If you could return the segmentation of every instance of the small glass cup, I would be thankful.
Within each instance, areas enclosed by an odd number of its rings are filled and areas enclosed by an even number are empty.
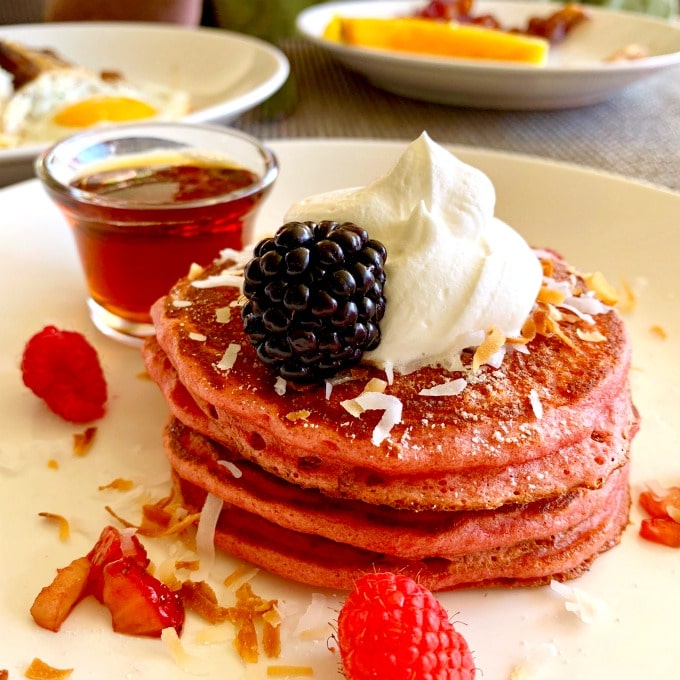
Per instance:
[[[177,280],[188,274],[191,264],[208,265],[225,248],[241,249],[252,241],[256,214],[278,175],[278,162],[273,153],[254,137],[227,127],[181,123],[143,123],[93,129],[62,140],[40,155],[36,162],[36,173],[48,194],[70,223],[89,291],[88,305],[93,323],[103,334],[134,344],[154,332],[149,312],[152,303],[168,292]],[[151,182],[163,176],[161,186]]]

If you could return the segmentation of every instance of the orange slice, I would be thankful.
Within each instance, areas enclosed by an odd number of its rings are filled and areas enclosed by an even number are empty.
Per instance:
[[[479,26],[440,22],[421,18],[347,18],[338,16],[333,18],[324,31],[324,38],[349,45],[449,57],[520,62],[540,66],[545,64],[550,45],[546,39],[515,34]]]

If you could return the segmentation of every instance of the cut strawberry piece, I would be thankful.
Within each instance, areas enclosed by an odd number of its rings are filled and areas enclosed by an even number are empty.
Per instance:
[[[150,562],[145,549],[136,535],[122,535],[114,526],[108,526],[103,529],[97,542],[87,556],[92,566],[90,573],[89,584],[90,591],[99,601],[103,603],[103,571],[107,564],[118,560],[124,557],[130,557],[142,567],[146,568]]]
[[[658,517],[654,517],[650,519],[643,519],[640,528],[640,536],[648,540],[671,547],[680,548],[680,524],[670,518]]]
[[[68,566],[57,570],[56,578],[47,586],[42,589],[36,598],[30,610],[32,616],[39,626],[57,632],[76,604],[87,594],[88,579],[91,567],[89,560],[84,557],[73,560]]]
[[[147,571],[131,557],[124,557],[106,565],[103,570],[103,602],[111,612],[114,631],[131,635],[159,637],[163,629],[171,627],[180,633],[184,624],[185,612],[179,593],[173,591]]]
[[[680,514],[680,487],[670,487],[666,489],[662,489],[662,493],[657,493],[651,490],[641,491],[640,498],[640,503],[643,508],[651,517],[658,518],[669,518],[669,507],[674,507]]]

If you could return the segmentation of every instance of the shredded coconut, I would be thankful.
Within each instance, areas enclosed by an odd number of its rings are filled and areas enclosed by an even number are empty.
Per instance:
[[[194,675],[207,675],[210,671],[207,661],[201,658],[189,654],[185,649],[174,628],[169,627],[162,630],[161,635],[161,639],[168,650],[175,664],[184,672]]]
[[[442,383],[429,388],[420,389],[419,395],[424,396],[432,396],[436,397],[445,396],[454,396],[459,394],[464,390],[467,385],[466,379],[460,378]]]
[[[286,393],[287,383],[285,379],[279,376],[277,377],[274,385],[274,389],[277,395],[282,396]]]
[[[608,608],[604,602],[590,595],[577,587],[571,586],[552,580],[550,583],[550,588],[565,600],[565,610],[574,614],[582,621],[587,624],[592,624],[604,618],[608,612]]]
[[[215,310],[215,318],[218,323],[228,323],[231,319],[231,307],[228,306],[224,307],[220,307]]]
[[[543,415],[543,407],[536,389],[532,389],[529,393],[529,400],[534,414],[538,420],[542,419]]]
[[[201,562],[201,572],[205,574],[210,574],[215,560],[215,552],[214,537],[217,524],[223,505],[222,499],[208,492],[201,511],[196,532],[196,546]]]
[[[241,344],[231,343],[227,348],[222,358],[216,365],[217,368],[228,372],[234,365],[238,354],[241,349]]]
[[[241,478],[243,474],[241,470],[233,462],[225,460],[221,460],[217,462],[219,465],[224,467],[231,473],[233,477],[237,479]]]

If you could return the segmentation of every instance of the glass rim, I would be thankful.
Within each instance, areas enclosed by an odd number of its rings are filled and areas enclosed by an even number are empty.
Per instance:
[[[222,203],[242,199],[262,192],[271,187],[279,172],[278,159],[272,150],[264,143],[255,137],[235,128],[213,124],[172,121],[126,123],[85,130],[56,142],[39,154],[34,165],[36,175],[47,189],[58,195],[84,205],[114,210],[155,211],[177,211],[212,206]],[[142,138],[155,131],[169,141],[178,141],[182,146],[177,150],[198,148],[187,141],[175,140],[169,133],[173,130],[196,131],[235,138],[250,145],[260,156],[264,165],[264,170],[258,180],[245,187],[211,197],[169,204],[154,204],[138,201],[126,201],[123,205],[120,201],[108,200],[95,192],[78,189],[56,178],[50,169],[50,163],[63,150],[73,146],[74,151],[81,152],[92,146],[137,137]]]

